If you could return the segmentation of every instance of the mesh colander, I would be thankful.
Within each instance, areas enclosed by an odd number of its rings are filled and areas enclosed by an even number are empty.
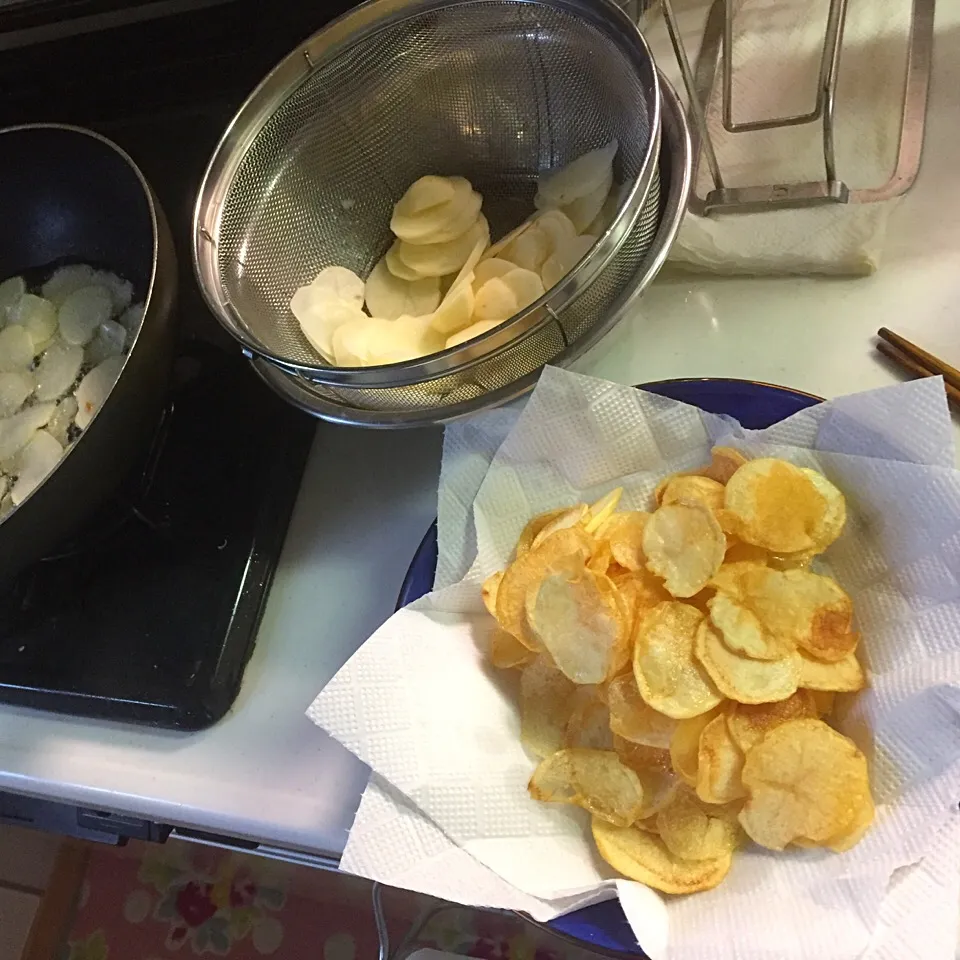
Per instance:
[[[194,259],[201,288],[217,317],[248,351],[305,380],[311,390],[358,407],[389,412],[439,410],[503,387],[548,363],[594,324],[635,275],[658,223],[660,106],[658,79],[646,45],[633,23],[609,0],[373,0],[330,25],[281,62],[241,108],[215,152],[202,184],[195,214]],[[614,173],[622,198],[614,223],[567,278],[518,316],[470,343],[417,361],[370,368],[330,368],[311,350],[289,308],[291,294],[326,265],[341,264],[365,277],[390,244],[389,220],[392,206],[412,181],[427,173],[467,176],[482,194],[493,238],[505,233],[532,212],[537,179],[544,170],[562,165],[615,137],[620,143]]]

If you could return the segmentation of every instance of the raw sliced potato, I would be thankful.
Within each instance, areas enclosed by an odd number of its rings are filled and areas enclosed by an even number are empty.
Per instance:
[[[517,267],[503,276],[501,280],[512,292],[517,303],[517,312],[524,309],[543,295],[544,287],[539,275],[535,272],[521,267]]]
[[[585,154],[540,180],[535,205],[540,209],[551,207],[565,207],[578,199],[594,192],[611,176],[613,161],[618,150],[618,141],[614,139],[604,146],[593,150]]]
[[[578,231],[569,216],[560,209],[551,209],[543,212],[536,218],[536,224],[539,230],[547,237],[551,253],[564,248],[576,240]]]
[[[501,323],[518,313],[519,305],[514,293],[502,277],[492,277],[477,290],[475,299],[473,317],[477,321]]]
[[[422,279],[422,275],[416,271],[407,266],[400,257],[399,254],[402,241],[396,240],[387,251],[383,258],[390,272],[397,278],[408,281],[414,281]]]
[[[474,270],[473,285],[477,290],[490,279],[501,278],[517,268],[515,263],[498,257],[482,258]]]
[[[570,241],[550,254],[543,263],[540,270],[545,289],[549,289],[562,280],[580,261],[586,255],[596,242],[596,236],[584,234]]]
[[[345,301],[358,308],[362,307],[364,302],[365,288],[364,281],[354,272],[341,266],[334,265],[323,268],[311,282],[310,286],[330,299]]]
[[[478,242],[483,241],[485,246],[489,241],[489,225],[485,217],[481,214],[463,234],[454,239],[447,241],[414,245],[401,240],[396,249],[396,258],[417,277],[439,277],[459,271],[470,256]],[[393,269],[392,264],[388,260],[388,266]]]
[[[322,290],[311,285],[298,288],[291,300],[291,310],[299,323],[301,331],[310,344],[324,359],[341,365],[356,366],[367,361],[344,364],[336,355],[333,342],[336,331],[343,325],[356,320],[364,321],[369,319],[355,302],[333,298]]]
[[[455,333],[446,340],[446,348],[449,349],[469,341],[497,327],[501,324],[496,321],[478,321]]]
[[[393,320],[403,315],[419,316],[432,313],[438,307],[440,300],[439,280],[433,276],[413,281],[401,280],[393,275],[387,266],[385,259],[381,259],[374,267],[364,285],[364,302],[371,315],[389,320]]]
[[[460,176],[447,179],[453,192],[447,200],[411,215],[394,210],[390,225],[392,232],[404,243],[421,244],[448,242],[460,236],[476,222],[482,205],[482,196],[473,190],[470,182]]]
[[[598,187],[562,208],[579,233],[587,232],[590,225],[600,213],[609,194],[613,183],[612,168],[608,175]]]
[[[472,284],[469,279],[451,287],[443,301],[431,316],[430,323],[433,329],[447,337],[447,347],[453,345],[449,341],[471,326],[471,320],[474,314],[476,299]]]
[[[414,217],[451,200],[455,192],[455,185],[452,178],[433,175],[428,175],[420,178],[408,187],[404,194],[394,207],[394,214],[403,217]]]

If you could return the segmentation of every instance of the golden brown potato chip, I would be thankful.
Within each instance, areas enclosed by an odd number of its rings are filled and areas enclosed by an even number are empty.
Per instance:
[[[609,708],[599,695],[600,687],[586,685],[577,687],[571,700],[571,713],[566,726],[564,741],[564,746],[568,748],[584,748],[609,751],[613,749],[614,742],[611,730]]]
[[[841,853],[850,849],[862,839],[873,822],[875,815],[875,808],[872,798],[868,792],[863,804],[856,812],[850,824],[840,833],[828,839],[824,845],[834,852]]]
[[[557,532],[537,548],[532,548],[514,560],[506,569],[497,589],[495,616],[502,629],[511,634],[531,650],[539,651],[543,648],[528,626],[526,615],[527,594],[530,588],[540,583],[553,569],[573,559],[586,559],[593,547],[593,539],[581,528],[576,526]]]
[[[740,539],[777,553],[790,553],[818,547],[817,535],[821,533],[830,509],[826,499],[809,476],[801,469],[785,461],[768,458],[762,458],[745,462],[730,479],[725,487],[725,509],[734,526],[732,532]]]
[[[612,732],[625,739],[640,744],[665,750],[669,746],[678,722],[653,708],[641,696],[632,671],[615,677],[607,686],[607,702],[609,706],[609,724]]]
[[[734,539],[728,545],[724,560],[724,566],[740,563],[750,563],[764,565],[768,565],[772,555],[762,548],[739,540]]]
[[[613,559],[627,570],[634,571],[645,570],[646,559],[642,547],[643,534],[647,523],[651,515],[640,510],[612,514],[596,531],[596,536],[609,543]]]
[[[790,638],[770,631],[750,606],[748,601],[719,590],[707,604],[711,623],[720,635],[724,644],[730,651],[753,659],[766,660],[778,660],[792,653],[796,647]]]
[[[818,553],[823,551],[839,537],[844,527],[846,519],[846,507],[845,498],[838,488],[820,473],[811,469],[803,468],[804,473],[823,497],[827,505],[827,509],[821,521],[813,532],[814,548]]]
[[[564,569],[548,572],[544,578],[529,588],[526,604],[526,618],[532,635],[550,654],[560,670],[574,682],[580,684],[601,683],[621,670],[628,659],[630,619],[626,604],[610,580],[587,569],[580,560],[580,566],[570,565]]]
[[[587,562],[587,566],[592,572],[603,575],[607,575],[608,571],[614,562],[611,549],[609,543],[603,540],[598,540]]]
[[[704,714],[679,722],[670,744],[670,754],[672,765],[677,774],[689,785],[696,788],[698,776],[700,741],[702,732],[711,721],[722,712],[721,704]]]
[[[744,753],[761,740],[768,731],[789,720],[811,718],[815,718],[819,716],[813,694],[809,691],[801,689],[785,700],[753,705],[730,702],[727,708],[727,723],[731,736]]]
[[[825,717],[831,714],[834,706],[834,702],[836,694],[831,691],[824,691],[807,689],[806,692],[812,697],[815,707],[817,716],[821,718]]]
[[[679,788],[669,803],[658,813],[656,823],[658,833],[670,853],[684,860],[711,860],[730,854],[737,847],[738,831],[737,826],[728,820],[710,815],[689,788]]]
[[[594,533],[604,525],[613,514],[621,498],[623,491],[623,487],[618,487],[589,506],[585,523],[588,533]]]
[[[754,842],[771,849],[780,850],[800,837],[816,843],[824,843],[844,835],[867,802],[869,787],[866,759],[852,742],[818,719],[789,720],[770,731],[748,752],[741,776],[749,797],[740,814],[741,825]]]
[[[481,589],[482,599],[485,607],[492,617],[496,618],[496,600],[498,588],[503,576],[503,571],[497,571],[485,580]]]
[[[794,693],[799,685],[801,666],[799,654],[792,653],[782,659],[762,661],[741,656],[731,651],[726,647],[717,631],[706,620],[698,628],[695,644],[696,657],[722,695],[742,703],[763,703],[786,699]]]
[[[689,605],[674,601],[660,604],[647,614],[638,626],[635,637],[633,666],[636,682],[642,698],[654,709],[674,719],[684,719],[704,713],[719,703],[721,698],[716,688],[694,656],[693,648],[697,630],[703,620],[702,613]]]
[[[669,479],[658,498],[660,506],[676,503],[699,503],[716,515],[725,506],[725,487],[720,483],[707,477],[695,475],[678,475]]]
[[[613,751],[582,749],[562,749],[542,760],[534,772],[528,786],[530,796],[539,801],[568,803],[582,807],[598,818],[619,826],[628,826],[638,819],[642,810],[643,794],[641,783],[635,772],[624,765]]]
[[[725,486],[729,480],[740,467],[747,462],[747,458],[740,452],[730,447],[717,446],[711,449],[711,463],[700,471],[700,475],[714,480]]]
[[[634,743],[614,735],[613,740],[614,750],[624,764],[634,770],[642,784],[644,800],[640,819],[645,819],[654,815],[671,801],[679,782],[671,764],[669,751]]]
[[[536,516],[527,522],[519,538],[514,554],[519,558],[529,550],[535,538],[543,529],[548,524],[569,510],[569,507],[560,507]]]
[[[721,566],[726,548],[726,538],[717,520],[709,509],[697,503],[678,503],[662,506],[652,515],[645,528],[642,543],[648,569],[664,579],[666,589],[675,597],[692,597],[702,589]]]
[[[813,549],[813,550],[784,554],[767,553],[767,565],[777,570],[806,570],[820,551]]]
[[[492,665],[499,669],[507,669],[526,666],[536,659],[537,654],[527,648],[511,635],[496,626],[491,633],[489,651],[489,658]]]
[[[578,526],[585,526],[585,522],[588,515],[588,506],[581,503],[562,511],[545,524],[537,533],[533,539],[530,549],[536,549],[549,537],[559,531],[568,529]]]
[[[866,685],[864,672],[854,652],[840,661],[829,663],[819,661],[800,651],[800,673],[799,686],[809,690],[840,693],[858,691]]]
[[[522,670],[520,686],[521,743],[536,756],[542,758],[550,755],[562,747],[569,717],[572,710],[572,698],[577,687],[559,671],[546,656],[539,656]]]
[[[614,826],[594,817],[592,824],[594,840],[601,857],[622,875],[665,893],[674,894],[692,893],[716,887],[728,873],[732,860],[732,853],[708,860],[684,860],[672,854],[660,838],[636,827],[624,828]]]
[[[744,761],[744,753],[735,742],[729,730],[725,713],[721,713],[705,726],[700,736],[696,791],[698,797],[704,802],[714,804],[726,804],[746,795],[741,778]]]

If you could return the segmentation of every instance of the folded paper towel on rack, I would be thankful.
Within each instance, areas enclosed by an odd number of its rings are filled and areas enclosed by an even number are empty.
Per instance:
[[[670,259],[690,268],[722,273],[788,273],[869,274],[878,268],[887,221],[896,199],[870,203],[835,203],[808,209],[775,210],[742,214],[686,215]],[[911,0],[874,0],[848,6],[842,38],[836,101],[835,134],[837,176],[851,189],[879,187],[889,179],[897,164],[912,10]],[[803,114],[814,107],[830,0],[727,0],[734,5],[732,97],[734,123]],[[705,115],[726,187],[742,187],[825,180],[822,121],[767,130],[731,133],[723,126],[722,52]],[[659,6],[649,11],[642,27],[660,68],[681,91],[681,73]],[[674,0],[673,6],[687,54],[695,64],[712,0]],[[697,195],[704,198],[715,186],[703,156],[694,186]]]

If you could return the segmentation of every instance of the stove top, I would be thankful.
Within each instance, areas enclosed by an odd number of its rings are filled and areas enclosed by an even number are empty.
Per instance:
[[[153,186],[170,221],[179,259],[179,349],[169,399],[148,453],[117,495],[80,535],[0,588],[0,702],[179,729],[199,729],[221,718],[237,694],[314,435],[314,421],[276,398],[252,373],[236,345],[209,314],[193,279],[189,244],[192,207],[205,164],[232,115],[254,84],[285,52],[347,6],[324,8],[294,0],[276,9],[257,0],[236,0],[156,20],[33,44],[0,32],[0,126],[32,121],[60,121],[89,126],[112,138],[131,154]],[[88,0],[87,9],[115,9],[113,0]]]

